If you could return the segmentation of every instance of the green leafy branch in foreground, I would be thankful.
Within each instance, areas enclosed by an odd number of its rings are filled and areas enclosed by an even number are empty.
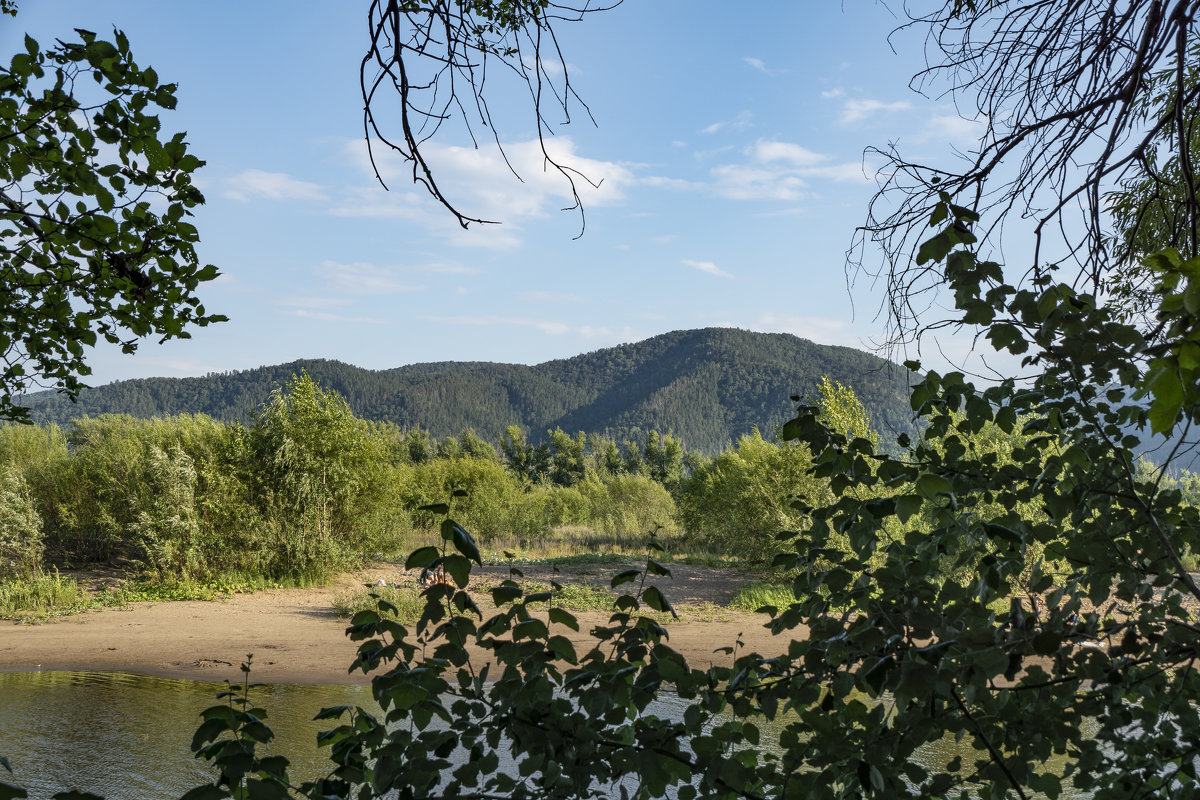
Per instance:
[[[201,283],[217,278],[217,268],[199,264],[195,250],[198,232],[186,219],[204,198],[192,183],[192,174],[204,163],[188,152],[183,133],[161,138],[157,109],[175,108],[175,84],[161,83],[155,71],[135,64],[125,35],[115,30],[112,43],[88,31],[78,30],[79,40],[44,49],[31,37],[0,71],[0,294],[0,418],[24,419],[29,410],[13,405],[13,397],[45,382],[75,398],[83,385],[80,378],[90,373],[83,350],[102,339],[131,354],[142,337],[187,338],[189,326],[205,326],[225,318],[207,313],[194,293]]]

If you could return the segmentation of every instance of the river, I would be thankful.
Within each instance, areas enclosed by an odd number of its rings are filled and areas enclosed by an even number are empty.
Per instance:
[[[190,743],[202,710],[216,702],[215,696],[226,684],[162,678],[116,672],[0,672],[0,755],[8,757],[15,774],[0,778],[26,787],[35,800],[69,789],[87,791],[112,800],[166,800],[179,797],[190,788],[212,780],[214,771],[191,755]],[[252,701],[270,712],[267,721],[277,737],[268,750],[287,756],[291,760],[290,777],[297,783],[327,773],[329,761],[315,745],[315,733],[337,723],[311,720],[320,708],[345,704],[377,709],[366,685],[274,685],[252,690]],[[954,754],[971,757],[970,749],[948,738],[922,750],[928,765],[945,764]],[[1066,790],[1063,799],[1081,797]]]

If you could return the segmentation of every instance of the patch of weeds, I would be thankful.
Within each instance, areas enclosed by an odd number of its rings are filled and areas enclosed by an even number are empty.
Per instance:
[[[385,600],[397,608],[396,619],[403,624],[414,624],[419,618],[424,608],[425,602],[420,589],[415,586],[371,586],[339,593],[333,600],[333,607],[338,616],[349,619],[362,610],[378,610],[377,606],[378,600]]]
[[[74,578],[62,577],[57,571],[52,574],[43,574],[0,581],[0,618],[18,620],[24,622],[37,622],[51,617],[77,613],[95,606],[93,600]]]
[[[758,581],[740,588],[728,604],[730,608],[753,612],[765,606],[773,606],[780,609],[786,608],[798,600],[791,586],[771,583],[764,581]]]
[[[213,601],[224,591],[210,584],[187,579],[164,579],[160,578],[125,582],[119,589],[126,604],[130,602],[145,601]]]
[[[692,622],[721,623],[732,621],[733,616],[729,613],[729,609],[709,602],[703,602],[692,604],[684,604],[676,606],[676,610],[682,620]]]
[[[570,583],[572,584],[561,584],[561,588],[555,592],[554,606],[572,611],[609,611],[613,610],[614,596],[608,591],[583,584]],[[539,581],[525,581],[522,585],[526,595],[553,590],[551,584]],[[530,604],[530,609],[544,608],[549,604],[544,601]],[[491,585],[477,587],[479,591],[490,591]]]

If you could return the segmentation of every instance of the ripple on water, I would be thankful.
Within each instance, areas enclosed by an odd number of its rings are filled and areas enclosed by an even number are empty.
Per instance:
[[[74,789],[95,793],[111,800],[178,797],[192,787],[211,780],[214,772],[191,756],[190,743],[202,710],[216,702],[214,696],[225,688],[224,683],[181,680],[124,673],[94,672],[0,672],[0,754],[9,759],[15,774],[4,777],[30,789],[30,797],[48,797],[61,790]],[[327,761],[315,746],[315,732],[330,725],[310,719],[322,707],[343,704],[373,706],[368,686],[265,686],[250,698],[267,709],[276,740],[270,749],[289,756],[292,780],[304,780],[320,775]],[[240,674],[232,667],[230,677]]]

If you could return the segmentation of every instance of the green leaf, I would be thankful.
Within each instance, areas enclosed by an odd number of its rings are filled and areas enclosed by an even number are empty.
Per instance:
[[[420,511],[425,511],[437,515],[448,514],[450,509],[448,503],[436,503],[419,506],[416,510]]]
[[[646,588],[642,595],[642,600],[651,608],[656,611],[669,613],[678,620],[678,616],[673,607],[658,587],[652,585]]]
[[[537,619],[530,619],[519,623],[513,627],[513,637],[514,641],[524,638],[535,639],[546,639],[549,633],[545,623]]]
[[[1054,655],[1061,649],[1062,643],[1062,638],[1058,635],[1047,631],[1037,634],[1032,641],[1032,645],[1035,653],[1039,655],[1046,656]]]
[[[561,624],[575,631],[580,631],[579,624],[576,617],[565,609],[556,607],[549,610],[549,618],[552,623]]]
[[[100,796],[89,792],[76,790],[70,790],[55,793],[52,797],[53,800],[105,800]]]
[[[919,494],[928,499],[934,499],[940,495],[953,495],[953,486],[947,479],[939,475],[930,473],[924,473],[917,479],[915,487]]]
[[[560,635],[550,636],[547,642],[547,647],[559,658],[571,664],[578,664],[578,658],[574,646],[566,637]]]
[[[450,555],[443,558],[442,565],[446,571],[453,579],[459,588],[464,588],[468,585],[471,567],[468,559],[463,556],[457,555]]]
[[[329,719],[338,719],[348,712],[353,711],[354,706],[345,705],[336,706],[323,708],[313,717],[313,721]]]
[[[901,495],[896,498],[896,513],[901,522],[905,523],[912,517],[920,512],[924,504],[924,499],[919,496],[913,495]]]
[[[647,570],[651,575],[664,576],[669,577],[671,574],[670,570],[654,560],[647,560]]]
[[[642,571],[638,569],[629,569],[619,573],[610,580],[610,587],[615,588],[626,583],[632,582],[642,575]]]
[[[450,528],[451,537],[456,548],[463,555],[477,564],[482,565],[480,552],[472,536],[461,526],[454,522],[448,520],[443,523],[443,536],[445,536],[447,524]]]
[[[26,789],[0,780],[0,800],[16,800],[29,797]]]
[[[494,605],[498,607],[512,602],[520,598],[524,591],[517,585],[508,585],[502,584],[492,588],[490,593],[492,597]]]
[[[413,551],[408,557],[405,562],[405,569],[409,570],[426,568],[431,564],[439,557],[440,553],[436,547],[430,546],[426,546]]]

